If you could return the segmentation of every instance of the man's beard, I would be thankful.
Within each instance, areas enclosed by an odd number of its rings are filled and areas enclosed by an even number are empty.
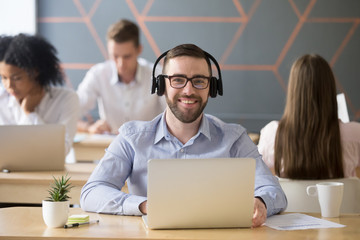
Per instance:
[[[169,98],[165,92],[166,100],[166,101],[170,109],[176,118],[180,121],[184,123],[191,123],[195,121],[203,112],[203,111],[207,104],[207,101],[203,103],[201,98],[197,97],[193,95],[189,96],[180,96],[179,94],[175,95],[173,103]],[[181,97],[186,97],[196,99],[200,107],[196,109],[194,109],[182,111],[178,108],[178,99]]]

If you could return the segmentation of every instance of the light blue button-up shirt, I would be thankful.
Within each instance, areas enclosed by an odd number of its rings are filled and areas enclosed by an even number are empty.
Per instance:
[[[224,157],[228,158],[243,157],[248,157],[256,159],[256,172],[254,197],[261,197],[266,204],[268,217],[286,209],[287,203],[285,195],[276,179],[264,163],[258,151],[256,146],[248,136],[245,129],[237,124],[228,124],[211,115],[204,114],[198,133],[190,139],[187,143],[183,144],[168,131],[165,120],[165,113],[159,115],[150,122],[138,121],[132,121],[124,124],[119,130],[119,134],[106,150],[105,154],[82,189],[80,202],[83,210],[93,212],[126,215],[141,215],[138,205],[147,199],[147,160],[158,158],[213,158]],[[124,185],[127,180],[129,194],[120,191]]]

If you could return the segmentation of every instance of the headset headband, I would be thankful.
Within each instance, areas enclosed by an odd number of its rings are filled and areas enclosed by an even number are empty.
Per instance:
[[[218,94],[222,96],[223,95],[222,80],[221,72],[220,67],[218,63],[214,57],[212,55],[205,51],[203,51],[206,57],[212,61],[216,67],[218,74],[218,79],[214,78],[216,77],[211,77],[215,79],[216,83],[215,95],[216,97],[216,90]],[[161,59],[165,57],[170,50],[167,50],[158,57],[155,62],[153,68],[152,74],[153,82],[151,92],[152,94],[156,92],[155,91],[157,87],[156,79],[158,79],[155,76],[155,72],[157,64],[161,61]]]

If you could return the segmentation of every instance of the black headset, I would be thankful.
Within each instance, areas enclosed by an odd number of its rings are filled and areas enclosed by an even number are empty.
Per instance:
[[[214,57],[210,54],[204,51],[203,51],[207,58],[211,60],[215,65],[217,69],[218,73],[218,80],[217,78],[212,76],[210,79],[210,88],[209,93],[210,97],[215,98],[218,94],[222,96],[223,94],[223,90],[221,74],[220,67],[218,63]],[[163,75],[159,75],[155,78],[155,72],[157,64],[161,61],[160,60],[171,50],[168,50],[159,56],[155,62],[153,67],[152,78],[152,83],[151,94],[154,94],[156,91],[158,96],[162,96],[164,94],[165,90],[165,78]]]

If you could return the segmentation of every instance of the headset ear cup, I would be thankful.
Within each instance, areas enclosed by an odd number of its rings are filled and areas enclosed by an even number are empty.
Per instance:
[[[210,80],[210,90],[209,88],[210,97],[215,98],[217,94],[217,79],[215,77],[211,77]]]
[[[222,81],[223,80],[219,79],[217,81],[217,91],[220,96],[224,95],[223,94],[223,88]]]
[[[210,89],[210,96],[212,97],[216,97],[217,93],[222,96],[223,94],[223,89],[221,73],[220,67],[218,63],[214,57],[210,54],[204,51],[205,55],[214,63],[217,69],[218,73],[218,79],[214,77],[211,78],[214,78],[212,82],[210,83],[214,82],[213,83]]]
[[[165,79],[162,75],[158,75],[156,79],[157,79],[157,94],[158,96],[162,96],[164,94],[165,90]]]
[[[157,79],[154,77],[153,76],[152,81],[151,94],[154,94],[156,90],[157,86]]]
[[[157,88],[157,95],[159,95],[160,96],[164,94],[165,88],[165,82],[164,77],[161,76],[162,80],[160,79],[159,78],[160,75],[156,77],[155,78],[156,67],[157,65],[163,57],[165,57],[169,50],[160,55],[156,60],[153,66],[152,75],[152,79],[153,81],[151,89],[151,93],[154,94],[156,91]]]

